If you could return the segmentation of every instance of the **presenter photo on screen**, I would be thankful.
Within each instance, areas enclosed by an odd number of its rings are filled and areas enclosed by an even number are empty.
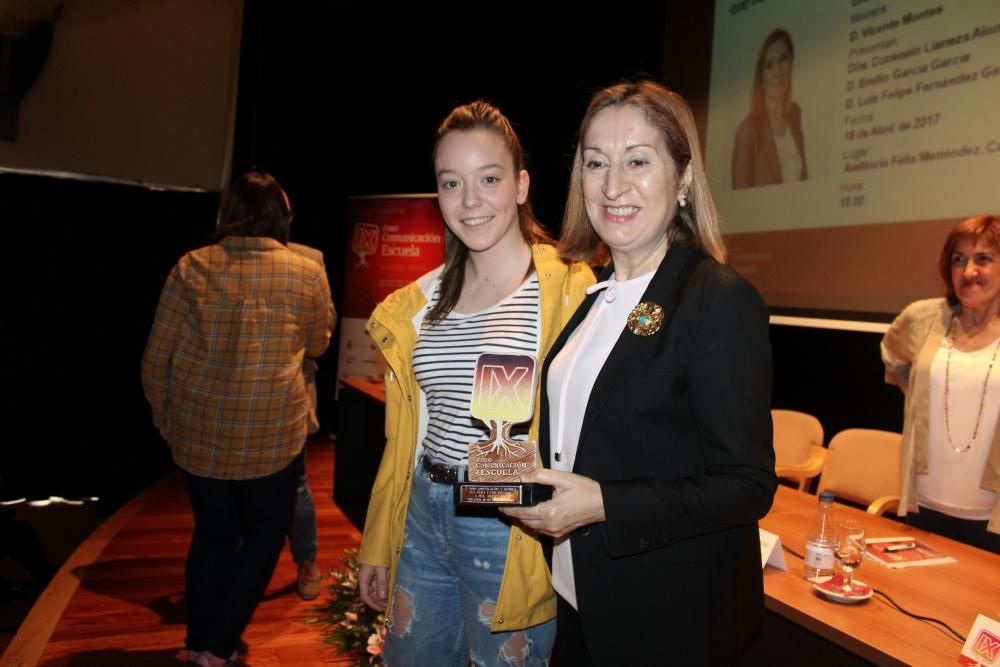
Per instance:
[[[785,30],[776,29],[767,36],[759,52],[755,69],[750,112],[737,128],[732,155],[732,189],[738,189],[807,180],[807,169],[800,108],[792,99],[792,68],[794,57],[794,49],[790,35]]]

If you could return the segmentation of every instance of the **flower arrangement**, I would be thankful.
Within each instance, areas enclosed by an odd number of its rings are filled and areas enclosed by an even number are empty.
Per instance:
[[[330,596],[317,611],[315,622],[324,624],[323,637],[325,642],[334,646],[342,657],[353,659],[355,667],[369,667],[383,665],[382,654],[387,630],[385,616],[370,608],[361,600],[358,583],[358,553],[356,549],[346,549],[342,561],[345,568],[333,570],[326,575],[330,581],[328,588]]]

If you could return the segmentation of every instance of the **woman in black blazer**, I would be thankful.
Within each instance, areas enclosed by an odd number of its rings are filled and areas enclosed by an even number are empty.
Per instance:
[[[554,498],[535,507],[503,510],[529,527],[554,538],[553,583],[560,596],[556,652],[563,665],[682,664],[735,664],[761,625],[763,596],[757,520],[768,512],[776,488],[770,419],[771,368],[767,310],[754,288],[724,264],[725,254],[698,147],[694,120],[682,97],[649,81],[611,87],[596,94],[582,120],[563,229],[562,248],[569,256],[586,257],[606,245],[613,261],[556,341],[542,368],[541,456],[553,469],[539,469],[525,479],[554,486]]]

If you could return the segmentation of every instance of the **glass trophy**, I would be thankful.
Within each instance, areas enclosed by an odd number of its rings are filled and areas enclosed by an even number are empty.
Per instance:
[[[522,441],[511,439],[510,432],[512,425],[530,420],[533,413],[537,365],[534,357],[527,355],[497,354],[483,353],[477,359],[471,401],[471,415],[489,425],[489,434],[486,440],[473,443],[469,446],[466,480],[455,485],[455,501],[460,506],[531,506],[551,497],[551,486],[517,481],[521,475],[535,469],[538,461],[538,444],[534,441]]]

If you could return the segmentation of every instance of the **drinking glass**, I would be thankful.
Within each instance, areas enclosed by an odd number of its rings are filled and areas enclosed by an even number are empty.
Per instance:
[[[865,550],[865,526],[861,522],[851,519],[845,519],[837,522],[835,532],[834,554],[843,574],[843,584],[841,588],[844,593],[849,595],[853,592],[852,574],[855,569],[860,566],[864,558]]]

